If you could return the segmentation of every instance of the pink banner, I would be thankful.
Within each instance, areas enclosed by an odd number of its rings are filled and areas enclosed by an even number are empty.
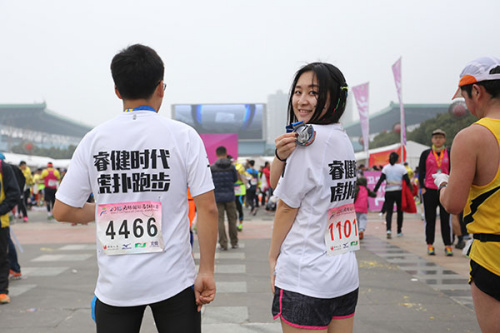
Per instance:
[[[364,151],[368,153],[369,147],[369,82],[353,87],[352,88],[358,109],[360,118],[360,122],[362,131],[362,135],[364,147]]]
[[[406,132],[405,119],[405,115],[402,97],[402,78],[401,61],[401,57],[393,64],[392,68],[396,86],[397,90],[400,107],[400,117],[401,139],[401,144],[406,146]]]
[[[385,200],[385,182],[383,182],[380,187],[377,193],[377,197],[375,198],[369,197],[369,211],[381,211]],[[367,180],[367,187],[371,190],[373,190],[381,175],[381,171],[365,171],[364,176]]]
[[[238,157],[238,133],[229,133],[227,134],[200,134],[205,146],[210,164],[213,164],[217,159],[215,151],[219,146],[223,146],[227,149],[227,154],[232,156],[236,160]]]

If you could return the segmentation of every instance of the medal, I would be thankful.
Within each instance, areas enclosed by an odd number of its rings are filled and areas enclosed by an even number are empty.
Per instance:
[[[312,144],[315,138],[316,133],[313,128],[313,126],[309,124],[306,124],[302,121],[298,121],[300,122],[293,123],[290,125],[286,126],[286,129],[287,133],[294,132],[298,133],[298,135],[296,141],[298,145],[305,146]]]

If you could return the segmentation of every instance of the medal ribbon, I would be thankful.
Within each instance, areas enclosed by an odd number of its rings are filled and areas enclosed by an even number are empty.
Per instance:
[[[436,161],[438,169],[439,168],[441,168],[441,166],[444,156],[444,148],[441,152],[439,158],[437,155],[436,151],[433,149],[432,151]]]
[[[157,111],[153,108],[149,106],[145,105],[130,109],[125,109],[124,112],[144,111],[151,111],[155,112]]]

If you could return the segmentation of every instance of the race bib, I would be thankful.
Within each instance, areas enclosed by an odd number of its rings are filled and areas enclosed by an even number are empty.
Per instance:
[[[164,248],[164,241],[162,235],[162,211],[160,202],[146,201],[141,202],[106,204],[98,205],[96,222],[97,230],[97,235],[101,248],[106,255],[116,255],[145,253],[162,252]]]
[[[330,256],[342,254],[351,251],[355,251],[360,249],[359,241],[358,228],[354,206],[353,204],[349,204],[339,207],[330,209],[328,213],[328,224],[325,233],[325,242],[327,253]]]
[[[48,185],[48,187],[53,187],[51,188],[57,187],[58,183],[58,181],[54,179],[49,179],[47,183]]]
[[[242,191],[241,186],[239,183],[238,185],[234,185],[234,191],[236,196],[238,196],[242,194]]]

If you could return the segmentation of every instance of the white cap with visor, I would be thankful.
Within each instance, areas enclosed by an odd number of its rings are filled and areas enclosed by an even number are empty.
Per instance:
[[[500,67],[500,59],[495,57],[480,57],[468,63],[462,71],[460,75],[459,87],[456,92],[452,99],[462,97],[461,87],[483,81],[496,80],[500,80],[500,70],[493,71],[495,68]]]

